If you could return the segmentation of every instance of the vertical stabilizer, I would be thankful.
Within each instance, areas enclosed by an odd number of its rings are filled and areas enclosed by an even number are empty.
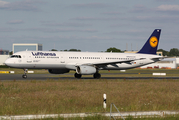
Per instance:
[[[156,54],[159,42],[160,35],[161,31],[161,29],[155,29],[147,41],[142,48],[138,53],[149,54]]]

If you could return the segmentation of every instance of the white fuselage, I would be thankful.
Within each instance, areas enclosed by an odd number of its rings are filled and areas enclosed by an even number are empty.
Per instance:
[[[12,57],[6,60],[5,64],[11,67],[27,69],[63,69],[76,70],[76,67],[82,65],[98,65],[100,71],[101,70],[121,70],[134,68],[138,67],[155,62],[157,62],[152,59],[161,57],[157,55],[144,54],[140,54],[118,53],[114,53],[94,52],[67,52],[47,51],[21,51],[23,52],[18,52],[12,55],[15,57]],[[113,64],[113,62],[117,62],[118,61],[123,61],[125,62],[118,63]],[[134,61],[126,62],[124,61],[130,61],[128,60],[132,60]],[[110,63],[108,64],[102,64],[104,63]]]
[[[76,70],[76,73],[74,74],[75,78],[81,78],[82,75],[88,75],[93,74],[94,79],[95,78],[100,78],[99,70],[122,70],[134,68],[142,66],[153,63],[162,59],[163,57],[156,55],[155,55],[157,50],[161,29],[155,29],[140,51],[139,52],[135,54],[123,53],[115,53],[93,52],[68,52],[46,51],[26,51],[18,52],[14,54],[8,59],[5,62],[6,65],[12,67],[19,68],[23,68],[24,70],[23,78],[27,78],[26,71],[28,69],[48,69],[49,73],[54,74],[61,74],[69,72],[71,70]]]

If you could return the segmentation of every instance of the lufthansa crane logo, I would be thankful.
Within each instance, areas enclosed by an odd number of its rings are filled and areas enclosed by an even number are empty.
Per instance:
[[[152,37],[151,37],[149,42],[150,42],[151,47],[155,48],[158,44],[158,39],[154,36]]]

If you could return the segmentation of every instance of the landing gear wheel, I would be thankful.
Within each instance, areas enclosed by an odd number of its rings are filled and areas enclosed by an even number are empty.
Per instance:
[[[26,72],[27,74],[28,69],[24,69],[24,75],[23,73],[22,78],[26,79],[27,77]]]
[[[22,78],[26,79],[27,77],[28,76],[24,74],[23,76],[22,74]]]
[[[96,79],[97,79],[101,78],[101,74],[97,73],[96,73],[92,76]]]
[[[81,78],[82,75],[80,74],[75,73],[75,75],[74,73],[75,78]]]

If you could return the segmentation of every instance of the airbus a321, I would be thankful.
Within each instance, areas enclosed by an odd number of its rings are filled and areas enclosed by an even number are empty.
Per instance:
[[[5,61],[5,64],[10,67],[24,69],[24,73],[22,76],[23,78],[27,78],[27,69],[48,69],[49,73],[54,74],[62,74],[67,73],[71,70],[76,71],[75,75],[74,73],[75,78],[81,78],[83,74],[84,75],[93,75],[94,78],[98,78],[102,77],[98,70],[122,70],[134,68],[143,66],[149,64],[154,63],[161,60],[163,58],[160,56],[156,55],[156,53],[159,41],[161,30],[162,29],[155,29],[140,51],[137,53],[115,53],[109,52],[111,53],[97,52],[72,52],[50,51],[23,51],[15,53],[9,58]]]

